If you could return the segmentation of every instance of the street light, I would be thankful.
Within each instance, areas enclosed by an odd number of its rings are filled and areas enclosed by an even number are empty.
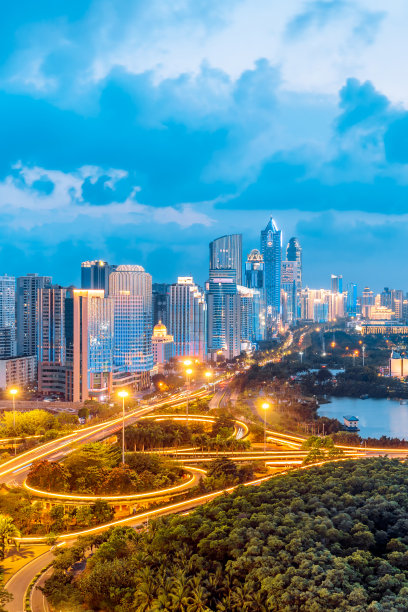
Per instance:
[[[130,394],[125,390],[123,390],[118,392],[118,396],[123,399],[122,400],[122,463],[124,466],[125,462],[125,399]]]
[[[18,389],[14,388],[8,390],[12,397],[13,407],[13,422],[14,436],[16,436],[16,431],[15,412],[15,398],[18,393]],[[16,456],[16,442],[14,439],[14,453]]]
[[[213,372],[209,371],[206,371],[205,374],[206,378],[209,379],[213,377]],[[213,387],[213,392],[215,395],[215,382],[214,380],[212,381]]]
[[[357,350],[356,349],[353,353],[353,366],[355,366],[355,358],[359,355],[359,351]]]
[[[363,343],[362,350],[362,362],[364,368],[365,365],[365,355],[366,347]]]
[[[270,404],[268,402],[264,402],[262,405],[262,407],[264,410],[264,455],[266,452],[266,411],[270,408]]]
[[[301,351],[299,352],[300,358],[301,365],[303,362],[303,353],[304,355],[303,351]]]

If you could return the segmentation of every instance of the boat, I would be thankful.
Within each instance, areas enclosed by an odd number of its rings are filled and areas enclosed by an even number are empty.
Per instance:
[[[360,399],[364,400],[369,398],[369,395],[368,394],[364,394],[360,396]]]

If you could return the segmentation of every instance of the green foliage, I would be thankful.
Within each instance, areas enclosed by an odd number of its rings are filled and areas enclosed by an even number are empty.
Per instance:
[[[405,611],[408,594],[408,496],[407,491],[408,467],[398,461],[381,458],[328,464],[273,479],[261,487],[243,488],[199,508],[187,516],[173,516],[152,523],[148,532],[139,534],[130,529],[116,529],[105,535],[106,540],[87,564],[86,571],[74,580],[71,574],[59,575],[62,595],[58,595],[54,576],[54,606],[63,609],[59,604],[65,592],[64,579],[71,588],[71,596],[77,596],[87,609],[121,612],[143,610],[208,610],[231,612],[326,612],[330,610],[344,612]]]
[[[15,538],[20,537],[20,532],[14,523],[12,517],[5,515],[0,514],[0,558],[4,559],[6,551],[11,544],[15,544]]]
[[[308,464],[341,457],[345,454],[342,450],[335,447],[333,439],[330,437],[325,437],[311,436],[302,444],[302,448],[310,451],[303,461],[304,464]]]

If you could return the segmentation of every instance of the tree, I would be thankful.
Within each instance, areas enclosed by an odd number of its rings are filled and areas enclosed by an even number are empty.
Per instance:
[[[113,508],[104,500],[96,500],[95,504],[91,506],[94,518],[94,522],[97,524],[101,524],[109,522],[113,518],[114,512]]]
[[[9,516],[0,514],[0,553],[1,559],[4,559],[7,548],[12,544],[16,545],[16,538],[21,536],[19,529],[15,525],[12,518]]]
[[[27,476],[27,480],[30,485],[34,487],[38,487],[43,490],[58,492],[65,492],[68,488],[68,483],[70,475],[68,470],[64,465],[57,462],[50,462],[46,460],[38,460],[33,463]]]

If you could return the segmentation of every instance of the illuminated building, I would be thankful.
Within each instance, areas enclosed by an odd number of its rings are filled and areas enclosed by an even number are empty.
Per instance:
[[[295,237],[291,237],[287,245],[286,252],[286,260],[289,262],[296,262],[297,266],[296,283],[297,288],[297,292],[300,293],[302,286],[302,274],[303,270],[302,255],[302,249],[300,245],[299,240]]]
[[[301,291],[301,319],[317,322],[333,321],[345,317],[347,293],[334,293],[328,290],[322,289],[317,290],[307,288]]]
[[[367,287],[365,287],[362,294],[361,303],[361,314],[363,318],[369,319],[372,307],[375,305],[375,301],[373,291]]]
[[[261,251],[265,265],[265,283],[266,305],[266,319],[267,333],[270,336],[275,323],[279,320],[280,313],[281,291],[281,264],[282,256],[281,252],[282,242],[282,237],[281,233],[272,217],[271,217],[266,227],[261,233]]]
[[[370,308],[370,320],[382,321],[394,319],[394,313],[392,309],[385,306],[375,304],[375,305]]]
[[[6,359],[0,359],[0,390],[5,390],[13,386],[23,388],[36,380],[36,355],[30,356],[13,357]]]
[[[223,236],[212,241],[209,246],[210,252],[210,270],[228,270],[235,271],[236,284],[241,285],[242,283],[242,234],[232,234]]]
[[[251,350],[259,341],[264,339],[265,327],[265,318],[261,294],[259,290],[241,286],[237,286],[238,294],[240,298],[240,310],[241,346],[241,350]]]
[[[108,264],[108,262],[101,260],[95,260],[91,261],[86,261],[81,263],[81,289],[103,289],[106,295],[108,294],[109,286],[109,275],[115,270],[117,266]]]
[[[153,359],[155,365],[167,363],[174,355],[174,340],[172,335],[168,334],[166,326],[160,322],[154,326],[152,339]]]
[[[282,321],[283,323],[294,324],[298,318],[298,313],[299,309],[298,304],[298,291],[297,287],[298,279],[298,263],[295,261],[283,261],[281,265],[281,277]]]
[[[262,294],[265,292],[265,266],[263,257],[258,249],[253,249],[248,256],[245,265],[245,285],[249,288],[258,290]]]
[[[240,297],[237,290],[236,276],[234,270],[210,270],[207,286],[208,328],[208,352],[212,359],[217,359],[216,355],[222,354],[226,359],[232,359],[240,354],[241,346],[241,308]]]
[[[343,279],[342,275],[336,275],[332,274],[331,277],[331,289],[332,293],[342,293],[343,291]]]
[[[389,368],[390,376],[395,377],[402,378],[408,376],[408,357],[406,354],[402,354],[396,351],[392,351],[389,362]]]
[[[38,342],[37,347],[38,377],[38,389],[39,393],[66,396],[66,373],[65,369],[66,359],[65,307],[67,289],[54,284],[55,286],[40,288],[38,292],[36,321]]]
[[[15,291],[16,285],[15,278],[5,275],[0,277],[0,358],[5,359],[16,355],[16,340],[15,317]]]
[[[39,276],[36,274],[27,274],[26,276],[18,277],[16,283],[16,311],[17,333],[17,354],[22,356],[33,355],[37,355],[37,331],[36,316],[38,292],[42,288],[51,286],[52,278],[47,276]]]
[[[75,402],[83,401],[91,397],[100,398],[109,395],[112,389],[113,357],[114,327],[114,303],[112,297],[105,298],[104,290],[93,290],[73,289],[70,296],[66,298],[66,327],[67,357],[66,361],[67,383],[66,399]]]
[[[149,372],[153,368],[152,335],[152,279],[150,274],[146,273],[142,266],[134,265],[119,265],[109,278],[109,294],[114,300],[115,337],[114,342],[114,362],[118,383],[124,384],[125,378],[128,382],[132,377],[121,378],[120,374],[140,374],[132,378],[139,387],[149,385]]]
[[[356,317],[358,313],[358,298],[357,283],[347,283],[347,301],[346,303],[347,315],[351,317]]]
[[[174,356],[179,357],[187,356],[192,357],[196,357],[203,362],[207,357],[207,306],[204,295],[195,284],[192,277],[178,277],[178,282],[168,286],[168,323],[169,333],[174,337]]]

